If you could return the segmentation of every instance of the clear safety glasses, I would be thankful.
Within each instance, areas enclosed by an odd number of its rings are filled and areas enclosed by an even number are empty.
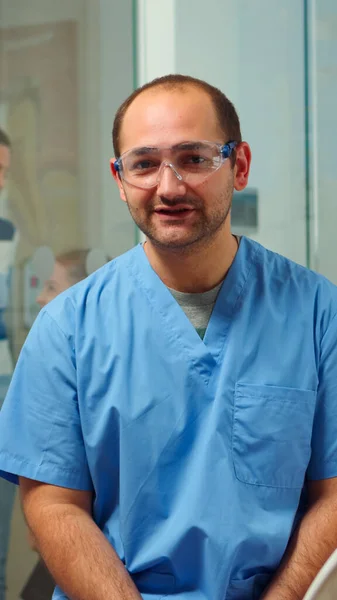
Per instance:
[[[212,174],[220,168],[231,155],[238,142],[230,141],[225,144],[219,144],[207,141],[192,141],[181,143],[171,147],[160,148],[156,147],[142,147],[130,150],[121,155],[114,163],[114,167],[124,181],[131,185],[145,189],[156,187],[159,183],[163,169],[170,166],[177,179],[191,185],[197,185],[202,183]]]

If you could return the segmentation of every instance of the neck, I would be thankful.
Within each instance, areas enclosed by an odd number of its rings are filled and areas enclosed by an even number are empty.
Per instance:
[[[231,234],[230,230],[226,231],[221,230],[216,239],[209,241],[203,247],[194,245],[188,249],[165,249],[157,247],[148,239],[144,245],[145,252],[152,267],[165,285],[178,291],[189,293],[201,293],[210,290],[222,281],[225,277],[235,257],[238,246],[236,238]]]

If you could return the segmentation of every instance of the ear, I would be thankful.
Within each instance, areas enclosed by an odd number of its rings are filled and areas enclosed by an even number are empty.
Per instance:
[[[118,186],[121,199],[125,202],[126,202],[126,198],[125,193],[120,176],[118,171],[116,171],[114,164],[116,159],[111,157],[110,162],[110,168],[112,175],[116,182]]]
[[[251,163],[251,152],[250,147],[247,142],[243,142],[239,144],[236,150],[236,163],[234,169],[234,186],[235,190],[240,191],[247,187],[249,175]]]

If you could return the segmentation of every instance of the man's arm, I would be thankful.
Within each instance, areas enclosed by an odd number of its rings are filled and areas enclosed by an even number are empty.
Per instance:
[[[292,537],[287,550],[279,568],[266,592],[263,596],[263,600],[302,600],[313,579],[337,546],[337,478],[308,482],[309,502],[309,508]]]
[[[24,513],[37,545],[38,550],[56,582],[71,600],[140,600],[141,597],[127,571],[112,547],[94,522],[91,515],[92,492],[78,491],[41,483],[20,477],[20,489]]]

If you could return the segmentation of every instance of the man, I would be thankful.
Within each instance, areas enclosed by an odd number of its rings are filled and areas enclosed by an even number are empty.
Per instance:
[[[0,221],[0,410],[8,388],[11,377],[13,367],[12,362],[4,319],[4,313],[7,304],[9,271],[12,261],[15,243],[15,230],[11,222],[1,216]],[[6,568],[10,531],[10,525],[14,499],[15,487],[10,483],[4,480],[0,480],[0,600],[4,600],[6,587]],[[4,131],[0,128],[0,193],[4,189],[10,164],[11,156],[11,146],[9,138]]]
[[[171,598],[187,600],[256,600],[299,600],[337,543],[337,474],[336,367],[337,289],[323,278],[243,237],[240,241],[230,234],[230,209],[233,191],[247,186],[251,157],[249,145],[241,139],[240,124],[234,107],[220,91],[199,80],[177,75],[156,80],[133,94],[116,113],[113,134],[116,159],[111,162],[113,175],[136,223],[146,235],[145,242],[110,263],[42,310],[22,351],[0,421],[0,467],[13,482],[19,475],[24,511],[41,553],[59,586],[54,598],[122,600]]]

